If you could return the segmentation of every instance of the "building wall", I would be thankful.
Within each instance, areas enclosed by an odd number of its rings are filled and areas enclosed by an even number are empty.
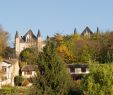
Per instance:
[[[4,76],[6,76],[6,79],[2,81],[2,85],[11,84],[13,87],[14,85],[14,77],[19,75],[19,66],[18,61],[15,62],[17,63],[11,64],[4,62],[1,63],[0,67],[5,66],[6,66],[6,73],[5,71]]]
[[[22,75],[24,78],[28,78],[35,77],[36,73],[35,71],[31,71],[32,74],[26,74],[27,72],[26,71],[22,71]]]
[[[10,71],[10,75],[11,85],[14,86],[14,77],[19,75],[19,65],[18,61],[13,65],[11,66]]]
[[[22,51],[27,48],[31,47],[35,47],[40,51],[42,51],[42,49],[44,45],[43,46],[43,41],[41,37],[40,36],[37,40],[28,42],[20,42],[20,38],[15,38],[15,47],[16,55],[19,55],[21,52]]]
[[[20,38],[15,38],[15,48],[16,54],[17,56],[20,52]]]
[[[83,35],[90,38],[91,34],[87,31],[85,31],[87,32]]]
[[[82,68],[74,68],[74,70],[75,71],[71,72],[71,68],[68,68],[68,72],[71,74],[88,74],[89,72],[89,68],[86,68],[86,71],[84,72],[83,73]]]

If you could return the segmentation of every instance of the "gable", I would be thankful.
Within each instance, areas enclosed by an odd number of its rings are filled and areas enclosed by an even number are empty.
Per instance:
[[[93,33],[89,27],[87,26],[83,31],[81,34],[83,36],[89,35],[88,36],[93,34]]]
[[[22,37],[21,38],[22,41],[27,42],[36,41],[37,39],[37,38],[33,33],[31,29]]]

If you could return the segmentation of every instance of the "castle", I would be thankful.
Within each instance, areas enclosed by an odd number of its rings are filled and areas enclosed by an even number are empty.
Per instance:
[[[37,51],[42,51],[42,49],[44,45],[43,40],[41,36],[40,30],[38,30],[38,32],[37,36],[34,35],[31,29],[29,29],[27,33],[23,36],[20,36],[18,32],[19,31],[16,31],[15,38],[15,49],[16,55],[19,55],[21,52],[22,51],[27,48],[31,47],[36,48],[39,50]]]
[[[42,51],[44,45],[43,40],[41,36],[40,30],[38,30],[38,32],[37,36],[34,35],[31,29],[29,29],[27,33],[23,36],[19,36],[18,30],[17,32],[16,30],[15,39],[15,47],[16,55],[19,55],[21,52],[23,50],[30,47],[36,48],[39,50],[37,51]],[[91,36],[94,34],[88,26],[83,30],[83,33],[82,31],[81,36],[87,36],[89,39],[90,37]],[[78,33],[76,31],[76,29],[75,27],[74,34]],[[98,26],[97,28],[97,34],[99,31]]]

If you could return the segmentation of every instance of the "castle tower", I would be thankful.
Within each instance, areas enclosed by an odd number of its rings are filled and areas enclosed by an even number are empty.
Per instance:
[[[76,27],[74,30],[74,35],[77,34]]]
[[[15,38],[15,51],[17,56],[20,52],[20,47],[19,49],[20,45],[20,40],[18,31],[16,31]]]
[[[37,45],[38,51],[42,51],[43,45],[43,41],[41,35],[40,30],[38,30],[37,39]]]
[[[97,33],[99,33],[99,28],[97,26]]]

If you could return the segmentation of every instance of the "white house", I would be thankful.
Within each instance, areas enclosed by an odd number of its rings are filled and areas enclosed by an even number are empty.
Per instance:
[[[14,77],[18,75],[19,75],[19,67],[18,60],[14,59],[9,59],[11,60],[5,60],[1,62],[0,63],[0,81],[1,79],[0,83],[1,85],[5,85],[9,84],[13,86],[14,86]]]
[[[87,64],[68,64],[67,67],[68,71],[71,75],[74,80],[80,79],[81,77],[81,75],[88,74],[89,74],[89,68]]]
[[[27,65],[25,66],[21,69],[22,73],[22,76],[25,78],[30,78],[35,77],[36,73],[35,68],[35,66],[31,65]]]

